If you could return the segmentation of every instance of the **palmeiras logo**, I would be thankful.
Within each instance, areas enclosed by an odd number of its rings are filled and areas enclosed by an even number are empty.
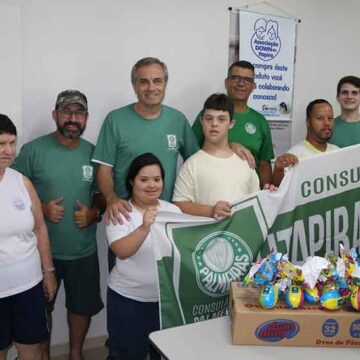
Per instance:
[[[199,288],[208,295],[216,297],[228,294],[231,281],[238,280],[242,278],[247,273],[252,261],[253,255],[251,250],[245,241],[235,234],[227,231],[219,231],[210,234],[203,238],[198,244],[192,255],[192,257],[196,273],[196,277]]]
[[[267,20],[263,18],[258,18],[254,24],[254,33],[251,39],[251,47],[255,55],[259,58],[264,61],[268,61],[273,59],[277,56],[280,51],[281,47],[281,40],[279,36],[279,25],[277,21],[271,20]]]
[[[250,123],[246,123],[245,125],[245,129],[246,133],[250,134],[251,135],[255,134],[256,132],[256,126],[254,124]]]

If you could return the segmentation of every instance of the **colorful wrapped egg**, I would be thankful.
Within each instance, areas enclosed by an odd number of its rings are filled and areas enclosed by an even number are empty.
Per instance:
[[[352,289],[350,299],[351,304],[354,309],[359,311],[360,309],[360,287],[358,286],[354,286]]]
[[[270,262],[264,262],[254,276],[254,280],[257,284],[262,285],[272,281],[274,276],[277,271],[276,265],[274,263]]]
[[[327,291],[323,292],[320,298],[320,302],[322,307],[329,310],[335,310],[340,308],[343,302],[343,298],[342,297],[338,291]]]
[[[278,301],[278,291],[276,287],[272,284],[266,284],[261,287],[259,295],[259,303],[262,308],[267,309],[274,308]]]
[[[311,304],[315,304],[319,302],[320,298],[320,293],[318,288],[316,287],[312,288],[314,289],[306,288],[304,290],[304,297],[305,301]]]
[[[294,308],[294,309],[298,308],[303,305],[304,297],[304,293],[302,287],[297,285],[293,285],[286,291],[285,298],[286,304],[287,304],[289,308]]]

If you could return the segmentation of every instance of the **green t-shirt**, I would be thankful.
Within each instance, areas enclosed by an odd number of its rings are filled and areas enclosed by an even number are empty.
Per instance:
[[[335,118],[335,122],[334,131],[332,136],[330,140],[331,143],[336,145],[340,147],[345,147],[358,144],[360,143],[360,121],[352,122],[348,122],[343,119],[339,116]]]
[[[14,169],[18,170],[31,180],[37,192],[42,203],[62,196],[63,200],[60,205],[64,206],[64,215],[59,225],[46,220],[50,240],[53,258],[64,260],[70,260],[88,256],[95,252],[97,248],[96,241],[96,224],[92,223],[88,227],[80,229],[76,225],[73,218],[74,212],[77,208],[76,199],[88,207],[92,206],[92,196],[96,178],[94,165],[90,162],[94,146],[86,140],[81,139],[80,145],[73,149],[66,148],[58,143],[52,133],[38,138],[24,145],[13,165]]]
[[[270,128],[266,119],[259,113],[251,108],[248,108],[245,112],[239,113],[234,113],[235,125],[229,131],[229,142],[235,142],[241,144],[251,151],[255,159],[258,168],[260,160],[270,160],[274,158],[273,146]],[[197,117],[192,127],[195,135],[198,140],[200,146],[203,146],[204,138],[202,127],[200,121],[200,117],[202,116],[202,112],[200,112]]]
[[[115,189],[118,196],[122,198],[128,198],[128,194],[125,186],[125,178],[130,164],[134,158],[149,151],[159,158],[165,170],[165,180],[164,189],[161,198],[167,201],[171,200],[176,177],[177,163],[179,152],[185,160],[199,149],[198,144],[190,126],[184,114],[168,106],[162,105],[159,117],[152,119],[145,119],[138,114],[134,108],[135,103],[115,110],[109,113],[104,122],[101,128],[94,153],[93,161],[109,165],[113,167],[113,177]]]

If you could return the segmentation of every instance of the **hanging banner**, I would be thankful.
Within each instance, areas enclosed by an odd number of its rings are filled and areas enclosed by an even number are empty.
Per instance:
[[[256,88],[250,96],[248,104],[263,115],[269,120],[291,120],[293,97],[294,69],[296,36],[296,23],[294,19],[239,10],[239,60],[243,59],[252,63],[255,68],[255,78]]]
[[[301,161],[298,165],[288,171],[277,192],[261,191],[239,200],[232,207],[233,217],[217,222],[211,219],[179,214],[159,213],[156,222],[151,228],[158,271],[160,298],[161,327],[166,328],[196,322],[221,316],[227,314],[229,286],[231,281],[241,279],[247,272],[252,262],[260,253],[263,258],[271,249],[288,254],[293,263],[300,263],[312,255],[324,256],[328,251],[334,251],[337,255],[340,242],[347,249],[353,248],[360,249],[360,168],[358,160],[360,156],[360,144]]]

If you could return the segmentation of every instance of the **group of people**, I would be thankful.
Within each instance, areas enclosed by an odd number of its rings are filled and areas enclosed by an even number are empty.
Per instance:
[[[280,185],[286,167],[295,165],[300,159],[335,149],[329,140],[342,147],[360,142],[360,79],[351,75],[339,81],[337,96],[342,112],[334,122],[332,106],[322,98],[311,102],[306,111],[307,135],[305,140],[277,158],[272,172],[271,161],[274,157],[270,128],[265,118],[246,104],[255,86],[253,64],[240,60],[230,66],[225,82],[226,94],[214,94],[207,98],[192,128],[183,113],[163,104],[168,78],[167,65],[155,58],[143,58],[134,65],[131,72],[131,81],[138,101],[110,112],[104,121],[95,147],[81,137],[89,117],[87,97],[78,90],[66,90],[58,95],[52,115],[56,125],[55,132],[40,137],[24,145],[16,159],[16,128],[6,115],[0,117],[0,218],[6,220],[6,227],[0,226],[0,318],[5,320],[0,322],[0,360],[5,360],[7,348],[14,342],[20,359],[50,359],[51,314],[59,286],[64,283],[69,330],[69,360],[83,360],[82,349],[91,320],[103,307],[100,291],[99,268],[96,241],[96,224],[105,213],[106,231],[109,244],[109,274],[107,298],[108,359],[144,359],[149,352],[152,360],[160,356],[148,344],[148,334],[159,328],[158,290],[151,227],[159,210],[206,216],[218,219],[231,216],[231,203],[240,197],[262,189],[274,189],[273,184]],[[185,161],[177,176],[177,165],[179,153]]]

